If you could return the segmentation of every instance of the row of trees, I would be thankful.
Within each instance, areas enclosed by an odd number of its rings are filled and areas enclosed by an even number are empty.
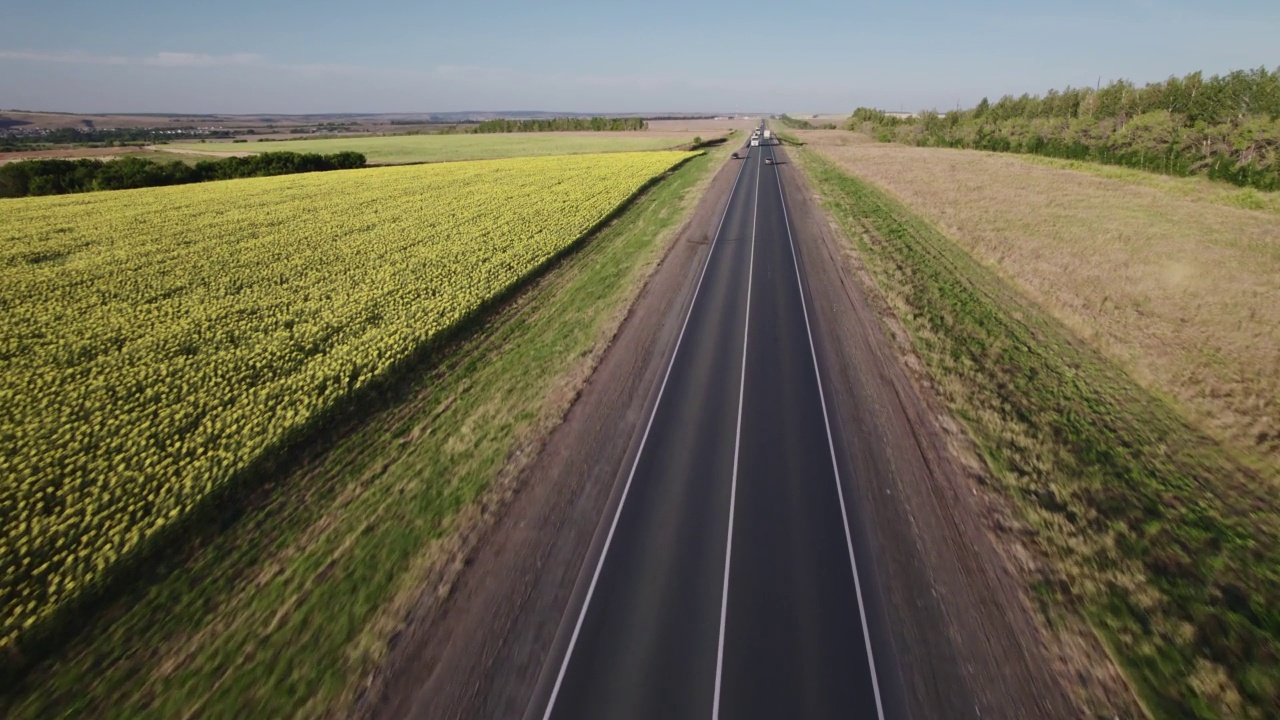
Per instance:
[[[1250,71],[1237,71],[1205,78],[1200,71],[1139,87],[1127,80],[1121,79],[1095,89],[1069,87],[1062,91],[1050,90],[1043,96],[1004,97],[994,104],[985,99],[972,111],[976,117],[990,116],[993,120],[1039,117],[1070,118],[1085,117],[1097,119],[1130,117],[1162,110],[1185,117],[1190,123],[1202,122],[1216,124],[1243,117],[1260,115],[1275,119],[1280,118],[1280,66],[1273,72],[1263,67]]]
[[[648,129],[648,123],[642,118],[637,117],[615,118],[595,117],[587,118],[563,117],[561,118],[514,120],[510,119],[494,119],[481,122],[472,132],[479,133],[545,132],[552,131],[636,131]]]
[[[1202,174],[1241,185],[1267,190],[1280,189],[1280,70],[1259,69],[1206,78],[1199,72],[1140,87],[1122,79],[1100,88],[1053,90],[1042,96],[1003,97],[993,104],[984,98],[975,108],[944,113],[926,112],[906,119],[863,107],[849,119],[849,128],[867,132],[882,140],[912,144],[1028,153],[1117,164],[1174,175]]]
[[[792,118],[788,115],[784,114],[777,118],[780,123],[786,127],[794,129],[838,129],[834,122],[825,122],[815,125],[810,121],[805,119]]]
[[[272,152],[249,156],[200,161],[193,166],[178,162],[161,163],[138,157],[129,157],[107,161],[87,159],[73,160],[50,159],[16,162],[0,165],[0,198],[51,195],[184,184],[216,180],[359,168],[365,166],[366,158],[362,153],[346,152],[324,155],[312,153]]]

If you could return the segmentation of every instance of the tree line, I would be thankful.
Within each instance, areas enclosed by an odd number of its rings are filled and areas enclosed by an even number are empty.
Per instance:
[[[1026,153],[1122,165],[1174,175],[1198,174],[1264,190],[1280,190],[1280,67],[1273,71],[1263,68],[1206,77],[1201,71],[1139,87],[1127,80],[1117,80],[1105,86],[1051,90],[1043,95],[1004,96],[994,103],[985,98],[973,108],[942,113],[926,112],[905,119],[867,108],[859,108],[848,120],[848,127],[874,135],[877,139],[911,144]]]
[[[122,145],[167,142],[174,139],[175,135],[210,138],[225,138],[234,135],[230,130],[198,130],[193,127],[159,129],[155,128],[128,128],[98,129],[90,127],[80,128],[59,128],[36,132],[21,132],[21,127],[15,127],[0,135],[0,151],[12,151],[29,149],[34,146],[57,145]]]
[[[366,166],[365,155],[355,152],[343,152],[325,155],[311,153],[270,152],[255,155],[201,161],[191,166],[178,161],[162,163],[139,157],[128,157],[108,161],[88,159],[71,160],[45,159],[14,162],[0,166],[0,198],[52,195],[185,184],[209,181],[358,168]]]
[[[837,129],[835,122],[823,122],[815,125],[809,120],[805,119],[793,118],[786,114],[782,114],[777,118],[780,123],[789,128],[794,129]]]
[[[648,124],[645,119],[637,117],[616,118],[594,117],[588,118],[562,117],[558,118],[517,120],[509,119],[495,119],[482,121],[471,132],[478,133],[546,132],[553,131],[636,131],[648,129]]]

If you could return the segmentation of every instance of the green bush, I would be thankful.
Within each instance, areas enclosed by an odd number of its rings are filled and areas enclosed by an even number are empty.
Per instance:
[[[619,118],[607,118],[601,117],[581,118],[568,117],[562,118],[516,120],[508,119],[494,119],[481,122],[472,132],[479,133],[540,132],[556,131],[635,131],[647,129],[649,124],[642,118],[637,117]]]
[[[110,161],[90,160],[34,160],[10,163],[0,166],[0,198],[64,194],[104,190],[128,189],[250,177],[255,177],[358,168],[367,165],[364,154],[349,151],[326,155],[310,153],[272,152],[249,156],[202,161],[192,166],[179,162],[160,163],[140,157],[128,157]]]

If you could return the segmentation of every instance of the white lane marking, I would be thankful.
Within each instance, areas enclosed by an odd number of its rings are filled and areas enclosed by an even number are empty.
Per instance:
[[[757,160],[758,170],[755,197],[753,208],[753,221],[749,260],[746,316],[744,322],[744,339],[739,401],[732,477],[724,575],[723,582],[712,719],[718,720],[719,714],[727,608],[729,588],[730,566],[736,497],[736,484],[738,472],[740,443],[745,387],[745,374],[747,355],[755,238],[758,215],[759,183],[762,165],[762,161]]]
[[[702,270],[661,385],[625,485],[579,615],[544,714],[542,719],[547,720],[551,717],[556,699],[560,690],[604,563],[630,488],[670,375],[683,340],[686,329],[726,218],[732,204],[737,184],[746,166],[744,161],[735,179]]]
[[[798,263],[786,208],[785,199],[781,186],[781,178],[778,174],[778,187],[784,215],[784,223],[787,229],[805,321],[822,407],[841,511],[854,580],[865,644],[873,686],[879,720],[884,720],[884,713],[870,638],[869,630],[856,561],[852,544],[850,528],[836,456],[831,428],[828,415],[810,322],[804,297],[804,286],[798,268]]]

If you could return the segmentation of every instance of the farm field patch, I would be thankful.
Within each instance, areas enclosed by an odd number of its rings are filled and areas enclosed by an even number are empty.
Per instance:
[[[312,428],[326,415],[570,247],[645,185],[693,154],[648,152],[520,159],[312,174],[74,196],[11,200],[0,204],[0,304],[6,308],[0,352],[0,398],[15,411],[0,419],[0,476],[17,479],[0,486],[0,555],[4,560],[0,648],[12,648],[25,632],[42,624],[210,497],[230,486],[252,462]]]
[[[463,134],[437,134],[334,138],[242,143],[217,142],[203,143],[177,143],[163,147],[172,151],[207,154],[289,151],[326,154],[347,151],[362,152],[371,164],[391,164],[486,159],[530,156],[663,150],[692,143],[692,133],[594,132],[563,132],[559,133]]]

